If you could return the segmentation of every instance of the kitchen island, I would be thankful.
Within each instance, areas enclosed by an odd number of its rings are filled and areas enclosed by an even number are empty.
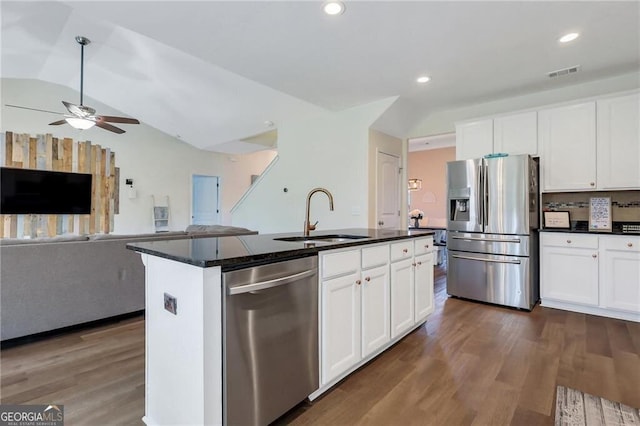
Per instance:
[[[223,424],[225,407],[223,342],[225,337],[223,304],[227,293],[223,284],[223,273],[310,257],[318,257],[317,285],[319,365],[315,373],[319,379],[319,388],[306,396],[316,397],[424,322],[433,309],[433,232],[365,229],[343,229],[317,233],[304,240],[296,234],[259,235],[165,241],[131,244],[127,247],[141,254],[146,270],[146,317],[145,424]],[[298,238],[302,241],[281,241]]]

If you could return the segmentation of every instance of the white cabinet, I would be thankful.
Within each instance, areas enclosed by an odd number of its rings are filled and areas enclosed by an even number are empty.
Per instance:
[[[322,360],[322,383],[326,383],[346,370],[360,360],[361,354],[361,305],[360,286],[355,283],[361,278],[358,270],[347,275],[322,281],[321,286],[322,310],[321,356]]]
[[[540,281],[542,306],[555,308],[640,322],[640,237],[627,235],[597,235],[543,232],[540,237],[541,243]]]
[[[604,308],[640,313],[640,237],[620,235],[622,236],[600,236],[600,274],[599,279],[600,283],[602,306]]]
[[[493,119],[485,119],[481,120],[456,124],[456,160],[462,160],[476,158],[480,158],[493,152]]]
[[[415,307],[414,296],[414,240],[404,240],[396,243],[392,243],[390,251],[391,257],[391,337],[394,338],[402,334],[414,325],[414,311]]]
[[[522,154],[529,154],[535,157],[538,153],[537,118],[537,111],[529,111],[498,116],[481,120],[460,123],[456,124],[456,159],[461,160],[466,159],[479,158],[492,153],[505,153],[513,155]]]
[[[379,349],[390,340],[389,302],[389,244],[384,244],[365,248],[321,254],[321,383],[326,384],[357,364],[360,360]]]
[[[434,275],[433,270],[435,258],[433,239],[433,238],[416,239],[414,243],[414,283],[415,293],[414,300],[415,304],[414,313],[414,323],[421,321],[434,311]]]
[[[598,237],[593,235],[587,235],[563,233],[542,233],[541,238],[541,299],[546,300],[553,300],[597,306],[599,302],[598,296]]]
[[[494,118],[494,131],[493,152],[498,153],[507,153],[512,155],[527,154],[534,156],[538,155],[537,118],[537,111],[529,111],[520,113],[505,115]]]
[[[538,133],[542,158],[541,165],[542,191],[556,191],[596,189],[596,102],[585,102],[577,104],[541,110],[538,113]]]
[[[628,95],[597,100],[597,186],[601,189],[640,189],[640,94]]]

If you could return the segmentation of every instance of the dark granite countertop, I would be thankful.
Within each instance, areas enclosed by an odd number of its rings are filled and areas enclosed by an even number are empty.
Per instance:
[[[316,242],[312,243],[279,241],[274,239],[283,237],[300,236],[300,233],[266,234],[173,240],[132,243],[127,244],[127,249],[201,267],[221,266],[223,271],[227,271],[297,258],[315,255],[320,251],[410,238],[433,235],[434,231],[418,230],[410,230],[404,231],[394,230],[354,228],[311,232],[313,236],[340,234],[365,236],[369,238],[356,239],[343,242]]]

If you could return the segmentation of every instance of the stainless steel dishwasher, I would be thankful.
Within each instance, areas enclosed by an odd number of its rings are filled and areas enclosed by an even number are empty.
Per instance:
[[[318,337],[318,295],[317,256],[313,256],[223,273],[223,376],[224,424],[233,426],[266,425],[279,417],[316,390],[319,386]]]

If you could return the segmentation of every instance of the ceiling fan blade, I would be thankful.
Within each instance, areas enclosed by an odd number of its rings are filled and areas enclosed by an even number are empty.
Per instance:
[[[125,131],[124,130],[109,124],[105,122],[101,121],[97,120],[99,121],[96,121],[96,126],[109,131],[119,134],[125,133]]]
[[[14,105],[9,104],[5,104],[5,106],[10,107],[22,109],[31,110],[36,111],[49,113],[56,114],[60,115],[65,113],[51,111],[34,108],[27,107]]]
[[[66,123],[66,120],[64,119],[62,120],[57,121],[50,123],[48,124],[50,125],[61,125]]]
[[[108,122],[116,123],[133,124],[140,124],[139,120],[133,118],[121,117],[113,116],[109,116],[99,115],[101,116],[96,116],[97,121]]]

